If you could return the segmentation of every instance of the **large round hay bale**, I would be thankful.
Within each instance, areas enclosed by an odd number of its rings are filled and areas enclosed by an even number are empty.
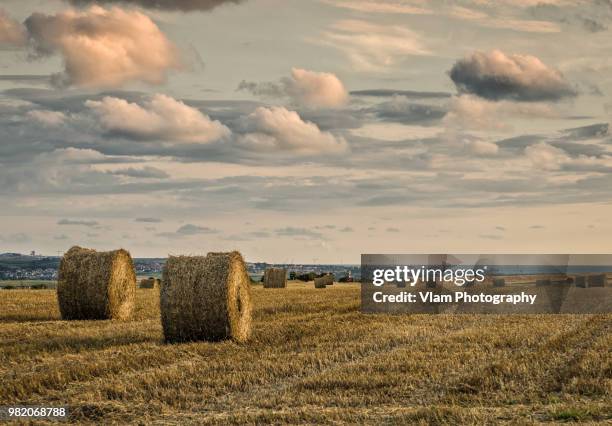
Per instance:
[[[136,284],[136,277],[132,259],[129,253],[123,249],[109,252],[100,252],[75,246],[65,253],[61,261],[58,273],[57,294],[61,316],[66,320],[79,320],[112,319],[125,320],[131,317],[134,307]]]
[[[286,278],[287,274],[285,269],[281,268],[266,268],[264,275],[264,288],[287,288],[287,280]]]
[[[166,342],[178,342],[203,340],[214,341],[230,338],[240,342],[247,341],[251,334],[251,306],[250,281],[243,258],[237,251],[229,253],[209,253],[206,257],[170,256],[164,268],[160,295],[161,321]]]

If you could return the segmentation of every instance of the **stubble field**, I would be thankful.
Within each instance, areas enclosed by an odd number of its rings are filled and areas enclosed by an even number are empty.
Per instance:
[[[310,424],[458,424],[586,422],[608,424],[612,419],[612,315],[544,315],[516,316],[470,315],[366,315],[359,312],[359,286],[344,283],[317,290],[310,284],[290,283],[288,290],[254,287],[254,332],[252,341],[243,345],[231,342],[166,345],[162,341],[157,290],[138,290],[136,318],[129,322],[93,321],[60,321],[54,290],[0,290],[0,405],[18,404],[69,405],[72,423],[209,424],[301,423]]]

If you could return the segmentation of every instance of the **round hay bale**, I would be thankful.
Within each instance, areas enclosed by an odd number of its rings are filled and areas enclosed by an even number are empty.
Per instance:
[[[332,285],[334,281],[334,276],[331,274],[327,274],[320,277],[314,279],[315,288],[324,288],[328,285]]]
[[[287,288],[287,280],[286,278],[287,274],[285,269],[281,268],[266,268],[264,275],[264,288]]]
[[[169,257],[164,268],[160,297],[161,318],[164,335],[166,342],[179,342],[205,340],[210,341],[217,341],[229,338],[239,342],[247,341],[251,334],[251,304],[250,281],[243,258],[237,251],[229,253],[210,253],[204,257],[173,256]]]
[[[66,320],[83,320],[110,319],[125,320],[131,317],[134,307],[136,284],[136,277],[132,259],[129,253],[123,249],[107,252],[100,252],[75,246],[65,253],[61,261],[58,273],[57,294],[61,317]]]
[[[159,289],[161,284],[161,280],[157,278],[151,277],[140,280],[140,285],[138,286],[142,289]]]
[[[493,281],[493,287],[503,287],[506,285],[505,280],[504,278],[494,278]]]

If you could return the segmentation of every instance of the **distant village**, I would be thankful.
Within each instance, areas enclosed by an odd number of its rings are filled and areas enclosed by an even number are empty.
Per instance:
[[[42,281],[57,281],[57,272],[60,260],[60,256],[42,256],[33,251],[28,255],[17,253],[0,253],[0,280],[9,281],[15,280]],[[359,265],[320,265],[298,264],[247,263],[248,272],[252,279],[256,281],[262,278],[267,267],[273,266],[287,269],[291,279],[298,279],[302,276],[310,274],[319,275],[326,273],[333,273],[337,279],[345,278],[350,281],[359,277],[360,273]],[[162,270],[166,260],[162,258],[134,258],[134,264],[137,276],[161,276]]]

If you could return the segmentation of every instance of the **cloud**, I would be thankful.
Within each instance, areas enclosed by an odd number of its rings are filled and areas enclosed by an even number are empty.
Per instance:
[[[442,122],[448,127],[456,127],[464,129],[489,130],[505,130],[509,128],[504,119],[509,118],[518,117],[531,119],[538,118],[559,118],[559,113],[548,104],[532,102],[530,103],[510,101],[494,101],[483,99],[473,95],[464,94],[452,98],[449,104],[449,109]]]
[[[159,179],[168,178],[169,174],[162,170],[154,167],[146,166],[142,168],[133,168],[133,167],[122,169],[114,170],[107,172],[114,175],[138,178],[148,178]]]
[[[162,221],[162,220],[158,218],[148,217],[144,217],[140,218],[136,218],[134,221],[136,222],[145,223],[161,223]]]
[[[562,4],[555,4],[552,2],[548,4],[542,3],[538,3],[529,8],[528,12],[537,19],[544,19],[561,23],[567,26],[580,28],[585,31],[594,33],[606,31],[612,18],[612,9],[609,2],[604,0],[598,1],[588,2],[578,2]]]
[[[277,236],[298,237],[302,237],[312,239],[319,239],[324,236],[320,233],[306,228],[297,227],[293,227],[289,226],[284,228],[276,229],[275,232]]]
[[[189,235],[206,234],[215,233],[219,231],[206,227],[203,227],[191,224],[187,224],[180,227],[176,232],[181,235]]]
[[[177,50],[149,17],[136,10],[124,10],[116,7],[109,9],[93,6],[85,11],[68,10],[51,15],[36,12],[28,18],[25,23],[34,52],[37,56],[61,55],[65,66],[64,72],[53,77],[54,83],[61,86],[100,87],[118,87],[130,82],[143,82],[151,84],[159,84],[165,81],[168,71],[180,68]]]
[[[112,97],[105,97],[100,101],[89,100],[84,104],[97,116],[104,130],[131,138],[148,140],[155,139],[193,143],[209,143],[229,136],[231,131],[218,121],[214,121],[200,111],[166,95],[158,94],[142,104],[131,103],[124,99]]]
[[[0,7],[0,47],[5,46],[16,47],[25,45],[27,39],[24,27],[18,22],[14,20]]]
[[[216,230],[208,227],[204,227],[192,224],[187,224],[178,228],[176,232],[166,232],[157,234],[155,235],[159,237],[170,238],[180,238],[197,235],[206,234],[214,234],[220,232]]]
[[[379,25],[359,20],[342,20],[334,23],[330,29],[322,33],[314,42],[333,47],[343,52],[358,70],[365,71],[380,71],[395,64],[400,59],[414,55],[430,55],[431,53],[423,44],[421,36],[407,28],[395,25]]]
[[[372,107],[367,109],[368,112],[373,113],[379,118],[384,121],[393,122],[397,122],[405,124],[426,124],[436,122],[445,117],[446,111],[439,107],[425,104],[415,103],[404,96],[394,96],[391,100],[380,103]]]
[[[251,149],[263,151],[287,151],[307,155],[327,153],[339,153],[347,150],[347,142],[341,137],[337,137],[328,132],[323,132],[312,122],[303,121],[297,112],[288,110],[283,107],[258,107],[254,112],[242,120],[242,125],[246,133],[238,141],[243,145]]]
[[[557,101],[567,97],[576,96],[576,92],[558,70],[548,67],[535,56],[514,54],[508,55],[499,50],[493,50],[489,52],[477,52],[456,62],[449,73],[459,92],[464,93],[471,93],[487,99],[496,100],[505,99],[530,102],[537,101]]]
[[[590,156],[584,155],[572,156],[566,151],[558,146],[554,146],[551,144],[542,142],[537,144],[529,146],[525,148],[525,154],[528,160],[530,160],[534,168],[554,172],[558,171],[575,172],[599,173],[612,174],[612,159],[609,155],[599,156]]]
[[[62,125],[67,118],[64,113],[58,111],[40,110],[32,110],[27,113],[27,117],[36,122],[45,126],[53,127]]]
[[[480,156],[492,156],[497,154],[499,150],[498,145],[493,142],[484,141],[479,140],[469,141],[465,143],[469,151],[474,154]]]
[[[426,99],[430,98],[434,99],[443,98],[450,98],[452,95],[446,92],[437,92],[417,91],[407,90],[385,89],[368,89],[364,90],[359,90],[351,91],[349,95],[354,96],[379,97],[391,97],[400,96],[405,98]]]
[[[423,2],[414,2],[419,4],[412,4],[405,2],[399,2],[395,1],[391,2],[385,1],[357,0],[323,0],[323,2],[339,8],[344,8],[366,13],[379,13],[402,14],[412,14],[416,15],[433,14],[434,12],[430,9],[422,7]]]
[[[568,154],[563,150],[545,143],[539,143],[525,148],[525,153],[527,157],[532,163],[534,167],[549,171],[553,171],[561,169],[562,165],[571,160]]]
[[[87,220],[78,220],[66,219],[62,219],[57,222],[57,224],[62,226],[69,225],[92,227],[96,227],[100,225],[97,221]]]
[[[105,4],[103,3],[110,4],[122,3],[128,5],[134,5],[150,9],[173,10],[188,12],[191,11],[207,11],[225,4],[239,4],[246,0],[67,0],[74,5],[85,5],[94,3]]]
[[[288,97],[296,104],[305,106],[311,108],[334,108],[342,106],[346,104],[348,100],[348,93],[342,82],[336,75],[329,73],[310,71],[304,69],[292,68],[291,77],[281,79],[280,83],[267,83],[241,82],[238,88],[240,90],[246,90],[257,96],[268,97]]]

